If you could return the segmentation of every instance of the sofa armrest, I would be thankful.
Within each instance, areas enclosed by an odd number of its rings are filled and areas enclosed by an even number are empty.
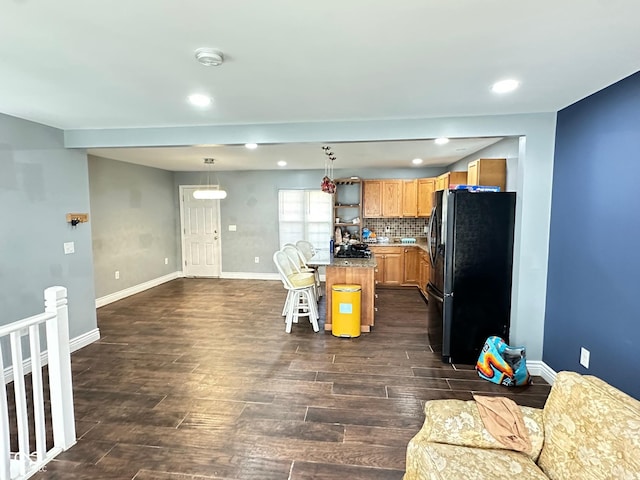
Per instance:
[[[425,407],[426,418],[423,427],[416,437],[417,442],[432,442],[471,447],[493,449],[509,449],[499,442],[487,431],[479,414],[475,401],[447,400],[434,400],[426,402]],[[540,454],[544,441],[543,415],[541,409],[519,406],[523,415],[524,423],[530,439],[532,447],[530,451],[525,453],[535,462]]]

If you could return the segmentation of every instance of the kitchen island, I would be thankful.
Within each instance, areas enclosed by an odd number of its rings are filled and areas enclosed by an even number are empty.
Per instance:
[[[326,266],[326,278],[325,282],[326,288],[326,308],[325,331],[332,331],[332,287],[337,284],[356,284],[361,286],[361,332],[369,332],[374,324],[375,308],[375,276],[376,262],[374,254],[369,258],[335,258],[326,252],[319,252],[307,263],[314,266]]]

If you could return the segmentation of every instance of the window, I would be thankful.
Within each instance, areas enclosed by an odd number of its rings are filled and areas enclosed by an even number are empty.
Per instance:
[[[316,249],[328,249],[331,236],[333,196],[319,190],[279,190],[279,233],[280,247],[287,243],[295,244],[299,240],[306,240],[312,243]]]

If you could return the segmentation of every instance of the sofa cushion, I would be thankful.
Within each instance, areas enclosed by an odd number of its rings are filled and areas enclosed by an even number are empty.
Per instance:
[[[559,372],[544,409],[545,443],[539,459],[538,464],[551,480],[579,479],[583,480],[600,479],[619,479],[623,480],[640,478],[640,402],[630,397],[599,379],[591,376],[583,376],[574,372]]]
[[[426,420],[424,441],[452,444],[463,446],[472,446],[480,448],[503,449],[509,449],[491,435],[484,426],[475,401],[448,400],[426,401],[425,408]],[[543,413],[541,409],[519,406],[523,415],[524,423],[528,433],[532,448],[529,452],[525,452],[533,461],[537,460],[544,442],[543,419]]]
[[[521,453],[508,450],[483,449],[436,443],[424,443],[419,445],[414,445],[413,456],[415,464],[407,465],[407,473],[403,480],[546,480],[547,478],[532,460],[527,456]]]

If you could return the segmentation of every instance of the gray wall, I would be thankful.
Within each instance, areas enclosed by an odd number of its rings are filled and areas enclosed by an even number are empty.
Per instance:
[[[92,219],[91,226],[93,245],[96,294],[98,298],[163,276],[179,270],[179,230],[176,238],[176,223],[179,224],[172,172],[128,163],[89,156],[89,181]],[[116,281],[114,273],[118,270],[121,277]],[[165,257],[170,262],[165,265]]]
[[[449,167],[448,171],[467,171],[469,163],[479,158],[507,158],[507,164],[506,191],[516,191],[519,148],[519,137],[509,137],[479,151],[462,159]]]
[[[324,170],[301,170],[293,171],[279,170],[277,171],[253,171],[215,172],[221,188],[228,192],[227,198],[220,201],[222,253],[222,272],[277,273],[272,261],[273,252],[279,248],[278,233],[278,189],[319,189],[321,180],[324,174]],[[385,169],[337,170],[333,173],[335,178],[357,175],[363,178],[415,178],[435,176],[440,173],[441,169],[425,168],[413,168],[409,169]],[[175,177],[175,192],[179,185],[198,185],[204,182],[203,174],[195,172],[176,172]],[[237,225],[237,231],[231,233],[228,229],[228,225]],[[260,257],[260,264],[254,264],[254,256]],[[180,237],[179,226],[177,232],[178,244]]]
[[[63,131],[0,114],[0,324],[5,324],[44,311],[43,290],[50,286],[59,285],[68,288],[70,328],[71,339],[96,328],[95,298],[90,224],[81,224],[74,228],[66,222],[66,213],[89,213],[89,193],[86,155],[84,150],[70,150],[63,148]],[[63,242],[75,242],[75,254],[64,255]]]

